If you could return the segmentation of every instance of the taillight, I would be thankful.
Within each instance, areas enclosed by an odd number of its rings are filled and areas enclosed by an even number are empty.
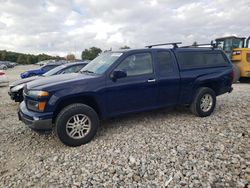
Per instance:
[[[6,75],[5,74],[4,72],[0,72],[0,76],[2,75]]]

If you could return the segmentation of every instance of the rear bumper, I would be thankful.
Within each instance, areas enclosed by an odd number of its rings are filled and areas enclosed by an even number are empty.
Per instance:
[[[32,129],[37,130],[47,131],[52,130],[52,117],[50,118],[48,118],[49,114],[47,113],[45,114],[41,113],[37,113],[29,111],[26,107],[25,103],[23,102],[22,102],[19,107],[18,112],[18,116],[19,120],[26,124],[27,125]]]

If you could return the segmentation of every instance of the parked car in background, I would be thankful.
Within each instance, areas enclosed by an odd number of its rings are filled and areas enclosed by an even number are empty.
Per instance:
[[[79,74],[58,75],[30,82],[24,88],[24,101],[20,104],[18,112],[19,119],[33,129],[41,131],[54,129],[59,139],[65,144],[69,146],[78,146],[89,142],[95,136],[99,126],[99,120],[109,118],[126,114],[166,107],[175,107],[181,105],[188,106],[195,115],[201,117],[209,116],[214,110],[216,105],[216,97],[225,93],[232,91],[233,71],[232,64],[223,51],[212,48],[179,48],[175,42],[172,49],[162,48],[156,48],[140,49],[121,51],[112,51],[101,54],[82,69]]]
[[[19,64],[15,62],[10,62],[11,66],[15,67],[16,66]]]
[[[20,77],[22,78],[26,78],[34,76],[38,76],[43,74],[51,70],[56,67],[61,65],[65,63],[63,62],[57,62],[53,63],[49,63],[41,67],[41,68],[29,70],[22,73],[21,73]]]
[[[54,63],[56,61],[54,60],[43,60],[45,61],[40,61],[35,64],[41,66],[48,64],[49,63]]]
[[[79,72],[88,62],[82,61],[84,62],[80,62],[70,63],[64,64],[54,68],[51,70],[40,76],[35,76],[17,80],[17,81],[10,83],[9,88],[10,86],[9,94],[12,100],[13,100],[16,102],[21,102],[23,99],[23,88],[25,84],[34,80],[59,74],[63,74]]]
[[[46,60],[38,62],[35,64],[41,66],[46,65],[50,63],[55,63],[59,62],[64,63],[68,63],[68,61],[64,60],[57,60],[59,61],[55,60]]]
[[[15,62],[5,61],[0,61],[1,66],[2,65],[6,65],[8,69],[9,68],[13,68],[14,67],[16,63]]]
[[[7,77],[4,71],[0,70],[0,86],[4,86],[8,85],[9,82]]]
[[[0,64],[0,70],[5,70],[9,68],[4,64]]]

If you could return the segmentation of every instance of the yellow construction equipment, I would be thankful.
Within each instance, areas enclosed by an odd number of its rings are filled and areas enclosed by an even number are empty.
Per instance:
[[[216,43],[216,46],[224,50],[227,55],[231,60],[234,65],[234,71],[235,77],[234,81],[237,82],[238,80],[241,82],[245,82],[250,80],[250,51],[249,44],[250,36],[246,39],[245,37],[227,36],[229,37],[224,37],[215,39]]]

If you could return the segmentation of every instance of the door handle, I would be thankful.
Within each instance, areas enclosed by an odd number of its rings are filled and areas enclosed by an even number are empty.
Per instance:
[[[155,82],[157,80],[153,79],[148,79],[147,83],[148,81],[148,83]]]

